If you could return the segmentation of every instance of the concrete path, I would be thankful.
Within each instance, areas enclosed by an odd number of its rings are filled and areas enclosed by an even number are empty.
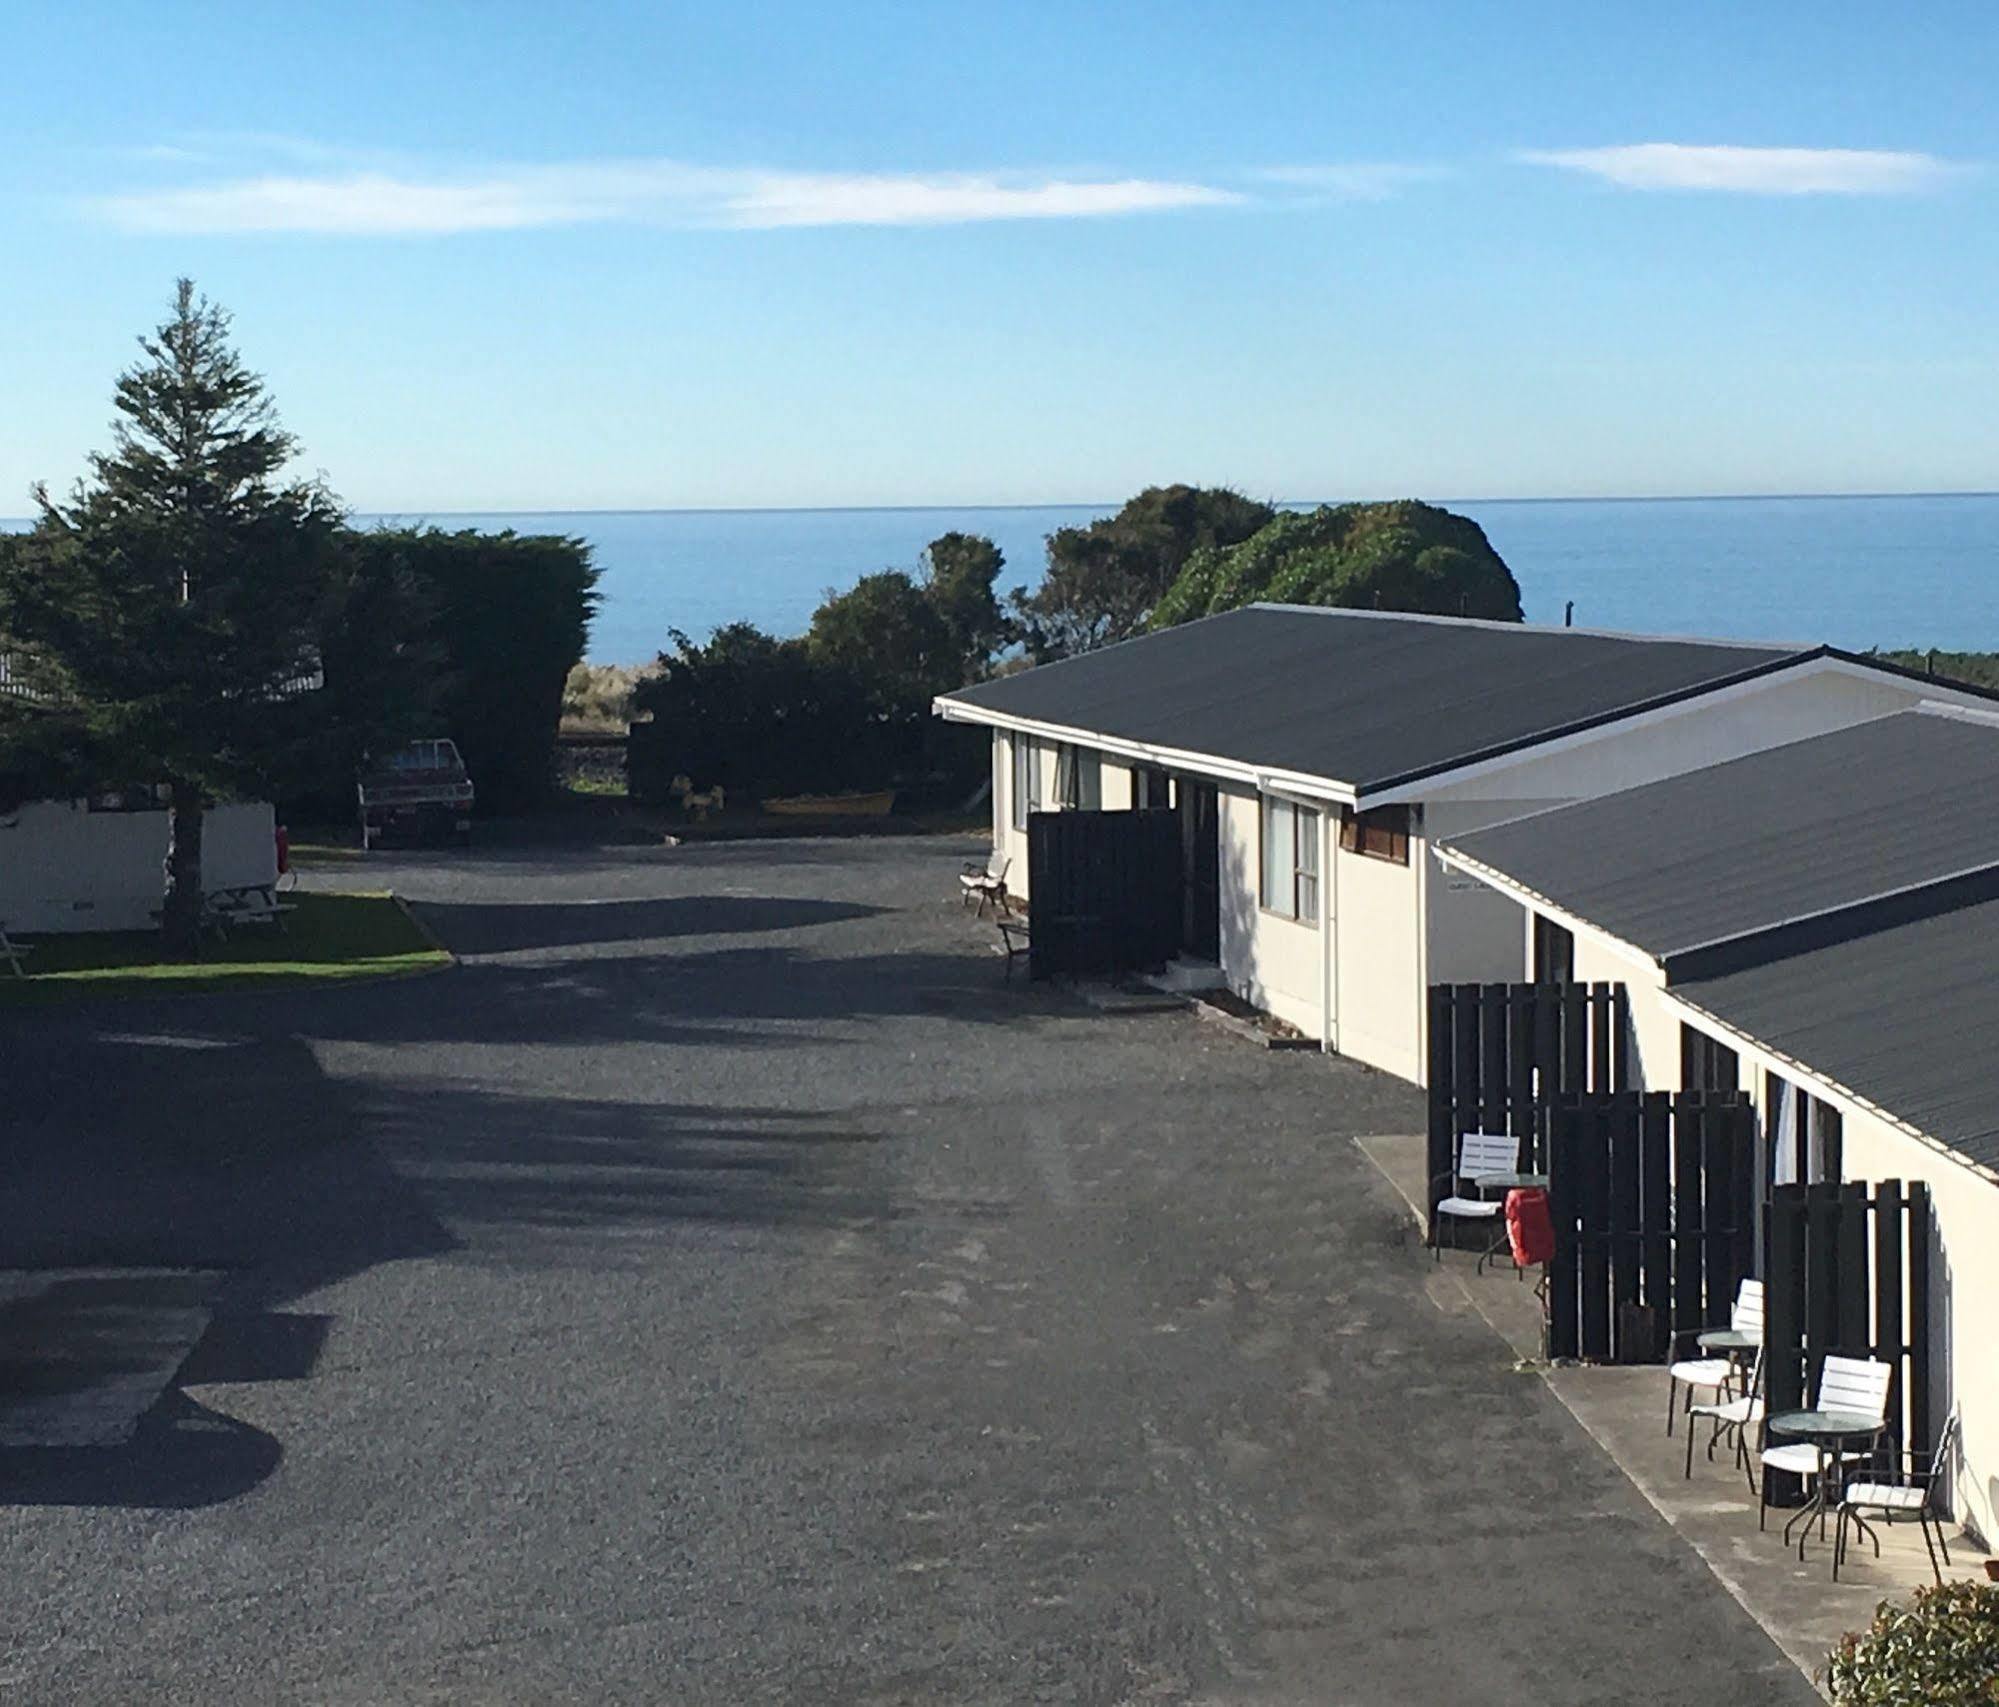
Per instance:
[[[177,1262],[227,1270],[215,1321],[183,1383],[125,1448],[38,1470],[0,1452],[0,1546],[9,1567],[0,1691],[19,1702],[1017,1702],[1802,1704],[1813,1697],[1794,1669],[1414,1244],[1405,1213],[1351,1139],[1414,1126],[1416,1093],[1357,1067],[1254,1049],[1184,1014],[1112,1015],[1001,979],[990,936],[950,901],[961,845],[803,842],[630,853],[418,857],[380,868],[466,961],[446,975],[366,989],[9,1016],[17,1165],[0,1182],[0,1214],[25,1263]]]
[[[1687,1471],[1685,1429],[1670,1437],[1664,1431],[1665,1376],[1661,1368],[1542,1364],[1542,1312],[1531,1288],[1518,1283],[1510,1267],[1480,1276],[1470,1253],[1446,1252],[1441,1270],[1462,1287],[1465,1298],[1522,1359],[1533,1362],[1559,1400],[1808,1678],[1817,1674],[1841,1634],[1868,1626],[1879,1602],[1936,1580],[1930,1558],[1915,1525],[1879,1526],[1880,1556],[1857,1540],[1836,1584],[1831,1578],[1829,1547],[1814,1536],[1801,1550],[1781,1538],[1790,1511],[1774,1509],[1759,1524],[1759,1501],[1724,1449],[1711,1462],[1703,1450],[1708,1435],[1698,1432],[1691,1476]],[[1426,1141],[1422,1135],[1393,1134],[1364,1137],[1359,1146],[1403,1199],[1415,1225],[1421,1225]],[[1984,1582],[1986,1554],[1961,1534],[1948,1543],[1951,1577]]]

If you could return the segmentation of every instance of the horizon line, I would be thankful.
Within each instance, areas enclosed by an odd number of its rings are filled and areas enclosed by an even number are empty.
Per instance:
[[[368,516],[655,515],[659,514],[700,515],[918,513],[945,511],[1012,512],[1039,510],[1114,510],[1130,500],[1058,501],[724,505],[555,506],[506,509],[470,507],[446,509],[400,507],[355,508],[349,513]],[[1999,487],[1989,488],[1925,488],[1898,490],[1573,494],[1419,498],[1406,494],[1399,498],[1278,498],[1263,500],[1279,507],[1364,502],[1423,502],[1438,505],[1843,501],[1937,498],[1999,498]]]
[[[1040,502],[948,502],[879,504],[556,506],[508,508],[349,507],[347,514],[361,518],[404,517],[421,519],[471,517],[694,515],[784,515],[965,512],[996,513],[1055,510],[1116,512],[1127,501],[1058,501]],[[1279,498],[1264,500],[1280,508],[1374,502],[1422,502],[1438,506],[1536,504],[1656,504],[1713,502],[1878,501],[1885,500],[1999,498],[1998,488],[1925,488],[1897,490],[1581,494],[1424,498]],[[0,526],[33,522],[32,515],[0,516]]]

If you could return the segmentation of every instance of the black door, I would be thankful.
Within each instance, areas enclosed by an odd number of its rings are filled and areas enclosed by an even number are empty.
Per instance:
[[[1220,909],[1218,799],[1215,787],[1181,778],[1178,788],[1182,848],[1183,908],[1182,952],[1190,957],[1210,961],[1219,961]]]

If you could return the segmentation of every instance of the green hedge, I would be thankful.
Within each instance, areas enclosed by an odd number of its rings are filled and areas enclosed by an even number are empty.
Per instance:
[[[1826,1679],[1834,1704],[1846,1707],[1999,1707],[1999,1587],[1966,1580],[1918,1589],[1909,1603],[1882,1602],[1868,1631],[1845,1636],[1829,1657]]]
[[[585,650],[599,574],[587,543],[574,537],[423,528],[357,531],[346,538],[352,589],[338,633],[328,636],[327,689],[331,701],[361,689],[373,710],[420,733],[446,733],[457,743],[479,792],[480,812],[518,810],[547,796],[554,783],[554,757],[565,679]],[[338,761],[350,773],[335,780],[351,804],[351,752]],[[343,717],[348,726],[369,721],[352,705]]]

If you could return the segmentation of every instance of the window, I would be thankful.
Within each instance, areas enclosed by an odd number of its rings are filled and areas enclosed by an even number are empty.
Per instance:
[[[1843,1170],[1843,1118],[1838,1110],[1774,1073],[1766,1073],[1766,1136],[1769,1144],[1768,1177],[1773,1185],[1840,1182]]]
[[[1316,927],[1319,912],[1319,853],[1320,815],[1316,810],[1266,796],[1262,800],[1262,906],[1269,911]]]
[[[1026,830],[1029,815],[1034,809],[1034,745],[1027,737],[1017,734],[1011,737],[1012,753],[1012,819],[1014,829],[1022,831]]]
[[[1133,773],[1132,798],[1134,807],[1138,809],[1167,809],[1172,805],[1170,776],[1165,771],[1149,767],[1135,767]]]
[[[1533,920],[1533,978],[1536,983],[1569,983],[1574,981],[1574,938],[1571,931],[1537,913]]]
[[[1389,806],[1356,813],[1349,810],[1342,818],[1341,845],[1346,851],[1407,865],[1409,859],[1410,809],[1405,806]]]
[[[1739,1088],[1739,1064],[1736,1052],[1717,1040],[1683,1023],[1681,1029],[1682,1089],[1733,1092]]]
[[[1065,743],[1055,749],[1054,805],[1063,810],[1097,810],[1101,804],[1101,760],[1097,753],[1083,751]]]

